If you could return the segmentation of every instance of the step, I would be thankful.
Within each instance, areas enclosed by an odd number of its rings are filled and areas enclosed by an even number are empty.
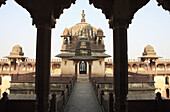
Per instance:
[[[89,80],[89,76],[86,75],[86,74],[82,74],[78,76],[77,81],[82,82],[88,82]]]

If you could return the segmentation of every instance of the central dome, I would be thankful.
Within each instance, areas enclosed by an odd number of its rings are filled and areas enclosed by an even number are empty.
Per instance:
[[[95,36],[97,33],[97,28],[94,27],[87,23],[81,22],[83,23],[79,23],[74,26],[70,28],[69,27],[69,32],[70,32],[72,36],[84,36],[86,37],[89,36],[87,37],[91,36]]]
[[[98,29],[94,27],[87,23],[85,23],[85,18],[84,9],[82,15],[81,23],[79,23],[72,27],[68,29],[66,27],[63,33],[63,35],[71,35],[73,37],[78,37],[82,38],[80,37],[85,38],[95,38],[96,36],[96,34],[97,36],[99,31],[100,33],[98,34],[103,34],[103,32],[101,28],[100,27],[98,32]]]

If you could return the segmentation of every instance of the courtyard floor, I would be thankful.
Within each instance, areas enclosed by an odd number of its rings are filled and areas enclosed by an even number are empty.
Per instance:
[[[95,94],[91,84],[89,83],[91,82],[77,82],[66,105],[64,109],[64,112],[102,112],[102,110],[98,101]]]

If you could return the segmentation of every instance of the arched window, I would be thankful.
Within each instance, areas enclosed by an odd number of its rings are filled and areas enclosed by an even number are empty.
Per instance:
[[[166,97],[169,98],[169,89],[167,87],[166,92]]]
[[[165,84],[168,84],[169,86],[169,77],[165,77]]]

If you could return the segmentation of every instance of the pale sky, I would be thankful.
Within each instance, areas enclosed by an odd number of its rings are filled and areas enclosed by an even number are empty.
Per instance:
[[[128,32],[128,58],[130,59],[134,58],[135,59],[140,56],[141,56],[145,46],[149,44],[154,47],[155,51],[156,51],[157,55],[161,56],[166,59],[170,59],[170,13],[162,9],[162,7],[158,7],[156,0],[150,0],[150,2],[136,13],[133,20],[129,27]],[[35,58],[36,54],[36,30],[35,26],[32,26],[32,19],[27,11],[12,0],[8,0],[6,5],[2,5],[0,9],[0,39],[1,37],[0,46],[0,58],[7,56],[11,52],[14,45],[18,44],[22,47],[26,57]],[[104,40],[105,45],[106,53],[112,55],[113,53],[113,33],[111,29],[109,29],[108,21],[105,16],[100,9],[96,9],[93,5],[89,5],[88,0],[76,0],[76,4],[72,4],[70,8],[64,10],[64,12],[57,21],[56,28],[52,29],[52,44],[51,49],[52,47],[51,57],[55,59],[55,55],[59,54],[60,52],[62,40],[60,36],[61,36],[65,28],[69,28],[81,22],[81,16],[82,10],[85,10],[86,17],[85,15],[86,22],[97,28],[102,28],[105,36],[106,36]]]

